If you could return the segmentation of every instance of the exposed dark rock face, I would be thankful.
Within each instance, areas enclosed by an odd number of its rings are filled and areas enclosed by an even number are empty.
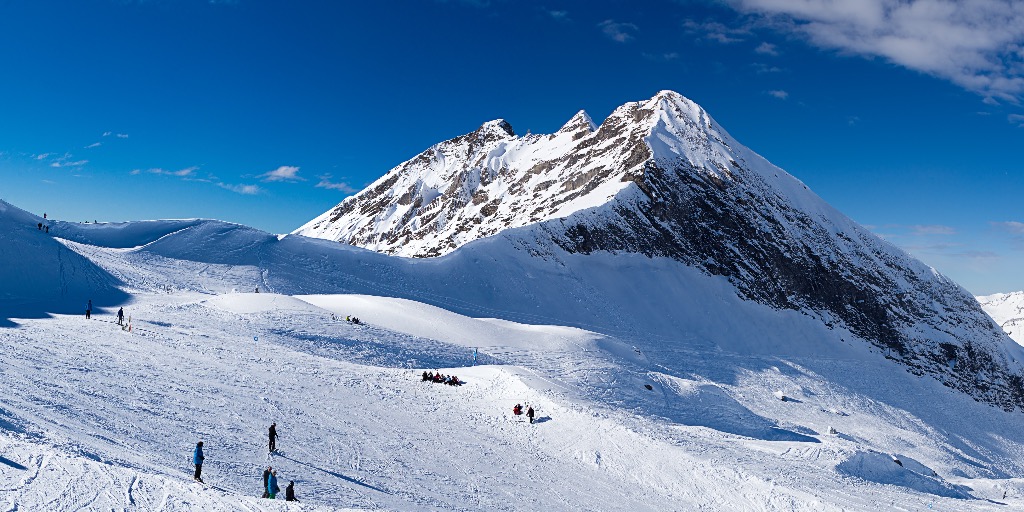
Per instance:
[[[947,385],[1005,409],[1024,406],[1024,382],[1003,333],[964,289],[872,234],[824,203],[800,182],[736,142],[697,105],[668,90],[645,102],[624,104],[596,129],[585,113],[576,114],[557,134],[517,138],[504,120],[487,123],[474,132],[440,144],[396,168],[370,187],[299,230],[300,234],[328,237],[387,253],[418,257],[441,256],[468,242],[515,227],[535,225],[545,240],[571,253],[626,252],[673,259],[712,275],[726,276],[745,299],[810,315],[831,327],[844,328],[871,343],[915,374],[932,376]]]

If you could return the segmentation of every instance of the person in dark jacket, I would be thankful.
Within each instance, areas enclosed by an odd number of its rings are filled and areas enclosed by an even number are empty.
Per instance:
[[[281,491],[278,485],[277,480],[276,470],[272,470],[268,478],[268,484],[267,491],[270,499],[276,499],[276,495]]]
[[[290,481],[286,489],[286,501],[294,501],[298,502],[299,500],[295,497],[294,488],[294,481]]]
[[[87,303],[86,314],[86,319],[90,319],[91,315],[92,306],[92,302],[90,298]]]
[[[201,476],[202,466],[205,458],[203,452],[203,442],[199,441],[196,446],[194,450],[193,459],[193,463],[195,466],[194,480],[203,483]]]
[[[272,471],[272,467],[268,466],[263,473],[263,493],[262,498],[269,498],[268,485],[268,481]]]
[[[124,317],[123,307],[118,309],[119,310],[117,314],[118,321],[118,325],[123,325],[123,321]]]
[[[526,414],[529,419],[529,422],[532,424],[534,421],[535,412],[531,405],[529,406]]]
[[[272,423],[272,424],[269,428],[268,436],[269,438],[269,451],[272,452],[276,451],[276,440],[277,436],[276,427],[276,423]]]

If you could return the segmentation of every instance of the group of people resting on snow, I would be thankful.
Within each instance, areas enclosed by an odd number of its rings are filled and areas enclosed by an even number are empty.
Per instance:
[[[361,324],[361,323],[360,319],[354,316],[347,316],[343,319],[348,322],[356,324]],[[340,320],[338,316],[332,313],[332,320],[336,320],[334,321]]]
[[[277,471],[268,465],[266,469],[263,473],[263,493],[262,498],[276,499],[276,495],[281,492],[278,484]],[[203,441],[198,441],[193,452],[193,463],[195,467],[194,480],[200,483],[204,483],[201,477],[202,469],[205,458],[203,451]],[[269,449],[270,453],[276,452],[276,440],[278,436],[276,429],[276,422],[269,427]],[[285,490],[286,495],[285,497],[286,501],[300,501],[295,497],[294,486],[294,481],[290,481]]]
[[[445,384],[456,386],[462,385],[463,383],[457,376],[451,375],[443,375],[438,372],[437,373],[424,371],[422,375],[422,381],[429,381],[429,382]]]
[[[535,412],[532,406],[527,403],[526,410],[526,414],[531,424],[534,422]],[[523,406],[518,403],[513,407],[513,414],[518,416],[523,414]]]

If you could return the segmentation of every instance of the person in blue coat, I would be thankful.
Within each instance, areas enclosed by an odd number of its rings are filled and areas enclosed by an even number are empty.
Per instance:
[[[196,446],[193,455],[193,464],[195,465],[195,469],[194,480],[203,483],[201,477],[202,465],[204,460],[203,449],[203,442],[199,441]]]
[[[275,499],[276,494],[280,492],[277,480],[277,471],[273,470],[270,475],[268,479],[267,489],[268,493],[268,497],[271,499]]]

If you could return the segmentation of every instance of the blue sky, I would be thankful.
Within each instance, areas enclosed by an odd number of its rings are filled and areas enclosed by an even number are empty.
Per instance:
[[[599,122],[621,103],[649,98],[662,89],[673,89],[698,102],[738,140],[802,180],[835,207],[979,294],[1024,289],[1024,169],[1020,158],[1024,133],[1024,7],[1019,0],[686,0],[615,1],[413,0],[404,1],[136,0],[6,0],[0,4],[0,198],[31,211],[61,219],[108,221],[192,217],[219,218],[278,233],[291,231],[433,143],[471,131],[488,119],[506,118],[518,132],[551,133],[581,108]]]

